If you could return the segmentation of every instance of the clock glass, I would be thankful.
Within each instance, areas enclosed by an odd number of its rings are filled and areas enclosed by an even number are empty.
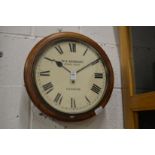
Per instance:
[[[53,108],[58,111],[69,114],[77,114],[86,112],[97,106],[102,99],[104,95],[107,85],[108,80],[107,75],[107,69],[103,59],[101,57],[97,50],[90,45],[83,41],[75,41],[67,39],[61,39],[51,43],[50,42],[39,51],[39,54],[35,61],[34,69],[34,78],[36,86],[42,98],[45,102],[49,106]]]

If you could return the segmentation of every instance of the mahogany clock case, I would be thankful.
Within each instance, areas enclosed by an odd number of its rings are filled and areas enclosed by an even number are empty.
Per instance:
[[[72,122],[75,121],[79,121],[87,119],[95,115],[97,115],[96,114],[95,110],[100,107],[104,108],[106,104],[107,104],[112,92],[114,83],[114,79],[113,70],[109,59],[105,53],[105,52],[96,42],[89,38],[83,35],[77,33],[71,32],[59,32],[61,33],[56,33],[48,36],[43,39],[36,44],[31,51],[28,56],[25,63],[24,74],[24,79],[26,88],[29,95],[35,106],[48,116],[53,117],[59,120],[64,121]],[[106,89],[104,93],[103,97],[99,104],[92,109],[86,112],[77,114],[70,114],[61,112],[53,108],[47,103],[46,102],[40,94],[37,88],[35,83],[34,72],[34,67],[37,60],[43,50],[42,49],[47,47],[47,45],[52,44],[56,42],[63,40],[67,40],[79,42],[81,41],[89,45],[95,49],[96,49],[102,60],[104,65],[105,65],[107,73],[107,80],[108,78]]]

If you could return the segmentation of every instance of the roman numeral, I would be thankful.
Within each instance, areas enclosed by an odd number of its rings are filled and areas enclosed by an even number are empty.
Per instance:
[[[83,56],[87,53],[88,49],[88,47],[83,54]]]
[[[59,44],[58,46],[54,48],[61,54],[63,54],[63,51],[61,47],[60,46]]]
[[[60,105],[61,104],[63,96],[59,93],[57,93],[56,98],[55,96],[54,102],[58,103],[58,101]]]
[[[50,76],[50,71],[42,71],[41,73],[40,71],[40,76]]]
[[[76,108],[75,99],[73,98],[71,98],[71,108],[74,109]]]
[[[101,89],[100,87],[95,84],[94,83],[91,89],[92,91],[98,94],[99,94],[99,93]]]
[[[76,43],[69,43],[70,51],[72,52],[76,52]]]
[[[96,78],[103,78],[103,73],[95,73],[94,76]]]
[[[86,99],[88,103],[91,103],[87,96],[85,96],[85,100]]]
[[[42,86],[44,90],[45,92],[46,90],[46,94],[47,94],[52,91],[54,86],[53,85],[50,81],[49,83],[47,83]]]

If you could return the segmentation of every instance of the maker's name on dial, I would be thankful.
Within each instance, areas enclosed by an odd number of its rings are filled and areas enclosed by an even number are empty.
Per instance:
[[[64,65],[70,65],[68,66],[72,65],[77,66],[83,63],[83,61],[81,60],[64,60],[63,58],[62,63],[63,61]]]
[[[66,90],[71,91],[80,91],[82,89],[80,88],[66,88]]]

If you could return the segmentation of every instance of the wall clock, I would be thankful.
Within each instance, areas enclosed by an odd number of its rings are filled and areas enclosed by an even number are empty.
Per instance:
[[[30,97],[35,105],[43,112],[49,116],[53,117],[60,120],[67,121],[78,121],[86,119],[91,117],[97,114],[107,103],[111,95],[113,87],[114,80],[112,67],[110,62],[107,56],[104,51],[96,42],[89,38],[83,35],[77,33],[69,32],[62,32],[60,33],[56,33],[48,36],[43,39],[33,48],[29,54],[25,64],[24,75],[24,79],[26,88]]]

